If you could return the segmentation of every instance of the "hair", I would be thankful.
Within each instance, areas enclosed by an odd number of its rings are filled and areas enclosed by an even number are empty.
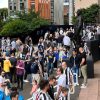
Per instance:
[[[21,60],[21,58],[19,57],[17,57],[17,60]]]
[[[39,84],[39,86],[41,90],[45,89],[45,88],[49,83],[49,81],[47,80],[42,79]]]
[[[62,93],[70,91],[69,90],[69,89],[65,87],[64,87],[61,89]]]
[[[12,100],[12,98],[15,98],[18,94],[18,92],[12,92],[10,95],[10,99]]]
[[[74,48],[73,51],[76,52],[78,51]]]
[[[64,60],[61,62],[66,64],[66,65],[67,67],[69,63]]]
[[[63,73],[63,69],[60,65],[57,69],[60,69],[61,73]]]
[[[54,76],[50,76],[49,79],[49,81],[55,79],[56,81],[56,77]]]
[[[13,92],[17,92],[17,87],[12,87],[11,90]]]
[[[34,62],[35,61],[35,57],[32,57],[31,61]]]
[[[33,83],[34,81],[37,85],[37,80],[33,80]]]

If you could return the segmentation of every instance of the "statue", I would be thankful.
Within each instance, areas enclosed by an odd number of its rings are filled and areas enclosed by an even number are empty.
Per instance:
[[[76,47],[80,46],[82,42],[81,39],[81,33],[83,29],[83,23],[82,12],[80,11],[77,12],[77,17],[76,22],[74,26],[74,30],[76,30],[74,32],[73,41]]]

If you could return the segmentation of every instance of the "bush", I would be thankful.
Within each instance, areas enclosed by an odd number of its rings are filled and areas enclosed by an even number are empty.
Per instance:
[[[22,20],[18,19],[14,20],[10,22],[9,22],[3,26],[3,28],[1,32],[1,35],[4,35],[7,36],[5,35],[9,36],[13,36],[19,34],[23,34],[28,33],[28,23]]]

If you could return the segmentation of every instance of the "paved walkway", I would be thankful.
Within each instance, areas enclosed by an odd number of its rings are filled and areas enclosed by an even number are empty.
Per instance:
[[[81,91],[79,95],[79,99],[77,100],[100,100],[100,61],[99,61],[95,63],[94,68],[95,78],[93,79],[89,79],[88,82],[88,87],[85,89],[81,89]]]

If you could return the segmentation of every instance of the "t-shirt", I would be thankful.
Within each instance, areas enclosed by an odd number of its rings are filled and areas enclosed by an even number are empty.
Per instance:
[[[4,60],[4,68],[3,68],[5,72],[10,72],[10,67],[12,67],[10,61],[8,60]]]
[[[61,96],[61,98],[60,96],[58,100],[68,100],[67,97],[63,96]]]
[[[59,53],[60,52],[56,51],[55,50],[54,55],[57,61],[59,60]]]
[[[16,48],[16,43],[17,42],[13,41],[12,40],[11,45],[13,49]]]
[[[23,75],[24,73],[24,69],[17,68],[17,72],[16,70],[17,75]],[[22,68],[26,67],[25,66],[24,62],[22,61],[17,61],[17,66],[21,67]]]
[[[0,90],[0,100],[4,100],[5,99],[5,95],[3,91]]]
[[[69,46],[71,45],[71,41],[69,37],[67,36],[66,35],[63,39],[63,41],[64,45]]]
[[[47,56],[50,63],[53,63],[54,59],[54,54],[53,53],[49,53],[48,56]]]
[[[38,100],[54,100],[52,99],[51,98],[48,93],[41,92],[41,93]]]
[[[59,86],[66,87],[66,76],[67,75],[64,74],[60,75],[60,76],[57,81],[57,93],[59,89]]]
[[[15,67],[17,62],[17,59],[14,57],[12,57],[8,60],[10,60],[12,67]]]
[[[18,100],[24,100],[24,97],[21,95],[19,95],[18,98]],[[5,100],[11,100],[9,95],[5,97]]]
[[[31,73],[33,74],[37,74],[39,69],[39,67],[37,63],[36,62],[32,62],[31,67]]]
[[[82,54],[81,52],[79,56],[80,58],[80,64],[82,60],[84,57],[85,59],[85,61],[83,65],[86,65],[86,53],[84,51]]]

